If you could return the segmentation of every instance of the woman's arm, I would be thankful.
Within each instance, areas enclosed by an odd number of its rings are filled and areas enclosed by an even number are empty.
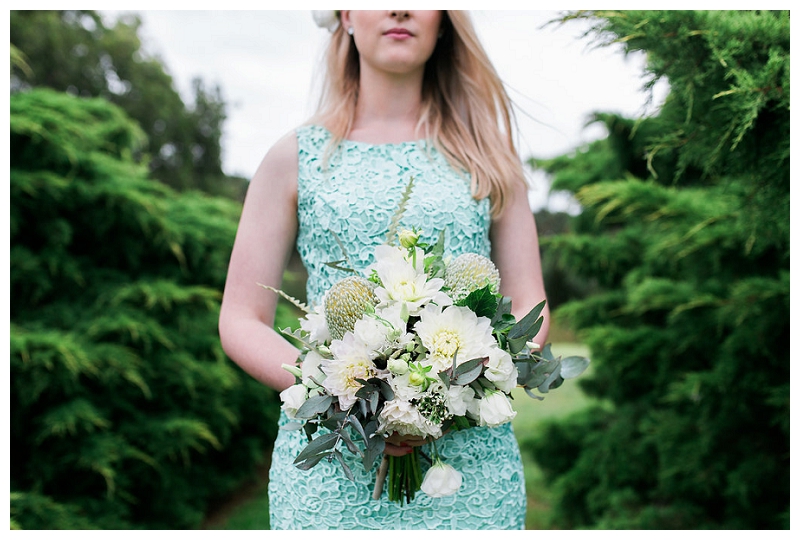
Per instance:
[[[546,297],[541,265],[537,229],[527,196],[527,187],[521,182],[517,182],[502,215],[493,221],[490,233],[492,242],[492,259],[501,274],[501,294],[512,298],[512,311],[518,321]],[[550,310],[546,304],[543,312],[544,320],[541,328],[534,341],[540,345],[546,344],[550,323]]]
[[[267,153],[250,183],[244,204],[231,256],[220,314],[219,329],[222,346],[228,356],[249,374],[267,386],[281,391],[294,383],[294,377],[280,367],[282,363],[293,364],[300,352],[273,329],[278,297],[275,293],[260,287],[259,283],[280,289],[283,274],[297,233],[297,144],[295,134],[291,133],[282,139]]]

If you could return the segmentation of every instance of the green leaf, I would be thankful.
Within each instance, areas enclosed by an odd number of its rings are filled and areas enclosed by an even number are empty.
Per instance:
[[[457,366],[451,379],[451,384],[454,384],[464,386],[476,380],[483,371],[484,363],[489,358],[479,358],[469,360]]]
[[[466,297],[455,305],[469,307],[477,316],[491,319],[495,316],[499,303],[498,297],[492,291],[491,284],[484,287],[473,291]]]
[[[309,398],[297,411],[294,416],[297,418],[309,419],[327,411],[330,406],[333,402],[333,396],[327,395],[322,395]]]
[[[540,316],[546,301],[543,301],[533,308],[529,313],[509,330],[508,337],[508,343],[510,354],[515,354],[522,350],[527,342],[534,338],[540,329],[544,318]]]
[[[591,362],[588,358],[577,356],[571,356],[562,360],[561,365],[561,376],[565,379],[575,378],[584,372]]]
[[[314,458],[334,448],[340,436],[336,433],[326,433],[309,442],[303,450],[298,455],[294,461],[296,465]]]

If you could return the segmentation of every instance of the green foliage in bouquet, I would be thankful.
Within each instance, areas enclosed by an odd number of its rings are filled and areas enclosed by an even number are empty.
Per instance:
[[[790,185],[789,13],[764,11],[629,11],[577,13],[601,44],[621,43],[627,52],[645,51],[651,84],[664,78],[671,91],[657,115],[636,121],[598,112],[595,120],[607,126],[609,137],[554,160],[532,162],[553,175],[553,188],[572,191],[584,207],[573,226],[577,233],[545,240],[549,253],[560,253],[560,263],[587,281],[596,281],[602,290],[586,299],[567,304],[555,314],[570,323],[593,353],[593,376],[580,382],[586,393],[611,403],[613,408],[588,411],[550,427],[530,448],[554,488],[557,528],[772,529],[789,527],[789,207]]]
[[[275,433],[278,397],[243,373],[221,351],[217,330],[220,297],[240,208],[237,203],[194,193],[178,194],[148,177],[145,167],[133,161],[143,144],[142,131],[116,107],[100,99],[80,99],[46,89],[13,94],[10,103],[10,242],[10,477],[12,526],[24,529],[56,529],[193,528],[199,526],[211,501],[233,489],[254,470]]]

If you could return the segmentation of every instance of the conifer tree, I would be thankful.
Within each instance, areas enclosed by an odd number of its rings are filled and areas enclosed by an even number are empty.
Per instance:
[[[99,98],[83,99],[43,88],[10,96],[10,242],[10,347],[10,470],[12,527],[27,529],[193,528],[200,524],[209,502],[226,494],[252,473],[276,434],[278,396],[243,372],[222,353],[217,330],[219,302],[241,205],[195,192],[179,193],[148,177],[147,168],[133,160],[144,141],[141,129],[117,107]]]
[[[566,305],[556,313],[576,329],[592,351],[594,373],[581,386],[605,404],[548,427],[529,447],[552,483],[555,494],[556,525],[563,528],[754,529],[789,528],[789,12],[735,11],[629,11],[575,13],[568,17],[592,22],[592,34],[601,45],[621,42],[626,50],[646,52],[651,85],[661,77],[669,82],[670,94],[657,116],[634,120],[603,113],[594,118],[608,128],[609,137],[554,160],[531,160],[553,176],[553,188],[572,191],[584,208],[574,224],[576,233],[545,240],[547,251],[560,254],[560,264],[587,280],[597,281],[602,291]]]

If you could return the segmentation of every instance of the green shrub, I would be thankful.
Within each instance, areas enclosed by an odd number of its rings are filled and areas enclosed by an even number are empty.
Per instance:
[[[240,209],[239,203],[191,192],[179,194],[147,177],[146,167],[133,161],[144,141],[140,130],[119,109],[100,99],[80,99],[46,89],[11,95],[10,254],[11,294],[10,426],[12,521],[19,528],[190,528],[199,526],[209,502],[232,489],[253,471],[276,433],[277,395],[242,372],[222,352],[217,332],[219,304]]]
[[[623,43],[627,51],[645,51],[652,80],[666,78],[671,93],[657,116],[634,121],[605,113],[596,118],[608,127],[609,137],[556,160],[533,162],[553,174],[553,188],[573,191],[583,207],[572,234],[546,239],[546,245],[572,273],[599,284],[600,292],[563,306],[556,314],[575,328],[593,353],[593,376],[579,382],[589,395],[612,402],[613,411],[584,414],[552,426],[530,447],[554,486],[558,527],[690,529],[695,528],[772,529],[789,527],[789,12],[735,11],[582,12],[578,17],[590,20],[600,43]]]

